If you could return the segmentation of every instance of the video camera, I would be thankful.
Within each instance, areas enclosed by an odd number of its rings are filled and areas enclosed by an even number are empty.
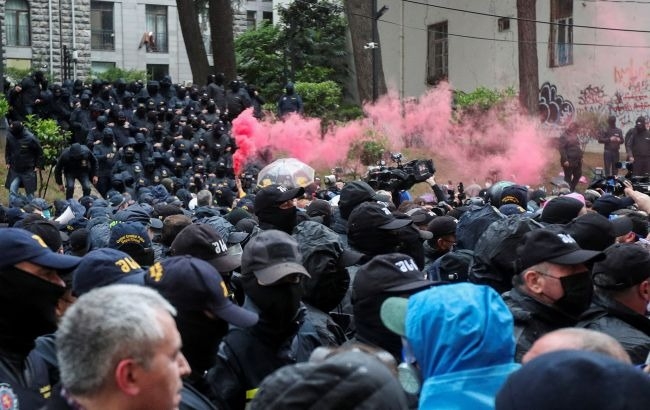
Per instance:
[[[369,168],[365,180],[374,190],[385,190],[393,192],[410,189],[414,184],[425,181],[435,174],[436,170],[432,159],[420,159],[412,160],[404,164],[402,162],[403,157],[401,153],[391,153],[391,160],[397,164],[393,167],[387,167],[382,160],[377,166]]]

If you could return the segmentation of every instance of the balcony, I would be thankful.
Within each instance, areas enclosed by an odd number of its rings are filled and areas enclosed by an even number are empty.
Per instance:
[[[113,30],[102,30],[93,29],[91,32],[91,50],[96,50],[113,51],[115,48],[114,43],[114,39],[115,35]]]

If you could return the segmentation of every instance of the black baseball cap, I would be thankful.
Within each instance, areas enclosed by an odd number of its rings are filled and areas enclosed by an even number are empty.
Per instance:
[[[297,198],[303,195],[305,191],[303,187],[291,188],[287,188],[281,185],[274,184],[262,188],[255,196],[254,208],[256,214],[265,209],[273,207],[289,200]]]
[[[650,252],[638,244],[630,243],[612,245],[604,251],[605,259],[594,264],[592,272],[593,281],[595,286],[603,289],[614,290],[623,290],[638,284],[650,278]]]
[[[267,230],[261,232],[250,240],[244,249],[242,257],[241,271],[242,275],[255,275],[259,284],[265,286],[270,285],[285,277],[296,273],[311,277],[305,268],[302,264],[302,256],[299,250],[297,241],[290,235],[282,231],[276,230]]]
[[[226,242],[216,230],[210,225],[201,223],[188,225],[180,231],[171,244],[170,249],[171,254],[175,256],[186,255],[190,255],[208,262],[214,266],[221,273],[226,273],[234,270],[241,265],[242,249],[240,245],[228,247]]]
[[[348,231],[358,231],[374,227],[385,230],[392,230],[399,229],[413,223],[413,220],[409,218],[397,219],[386,206],[375,202],[366,202],[359,205],[353,210],[348,219]]]
[[[187,255],[171,257],[156,263],[150,267],[145,277],[145,284],[157,290],[178,309],[201,311],[207,310],[213,314],[229,323],[239,327],[249,327],[255,325],[259,319],[257,314],[234,304],[228,296],[229,292],[221,276],[212,265],[200,259]]]
[[[367,182],[363,181],[353,181],[347,183],[341,190],[338,204],[341,216],[347,220],[351,213],[356,206],[364,202],[373,201],[381,201],[383,198],[375,192]]]
[[[526,233],[523,238],[523,242],[517,249],[517,267],[520,272],[529,267],[544,262],[548,262],[563,265],[575,265],[591,261],[602,260],[604,256],[603,252],[582,249],[571,235],[565,231],[561,230],[545,228],[541,228]]]
[[[428,288],[434,285],[433,282],[424,279],[424,273],[418,269],[417,265],[411,257],[400,252],[374,256],[370,261],[360,267],[355,276],[353,284],[353,295],[356,300],[361,300],[386,292],[398,292],[413,293],[410,291]]]

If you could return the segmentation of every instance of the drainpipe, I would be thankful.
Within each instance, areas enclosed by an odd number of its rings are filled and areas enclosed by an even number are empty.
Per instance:
[[[77,68],[76,66],[78,53],[76,47],[76,27],[75,10],[76,6],[75,4],[75,0],[71,0],[71,4],[72,30],[72,48],[73,76],[73,80],[77,80]]]
[[[48,0],[48,8],[49,30],[49,47],[50,51],[49,56],[49,69],[50,79],[54,81],[53,74],[53,31],[52,8],[52,0]]]

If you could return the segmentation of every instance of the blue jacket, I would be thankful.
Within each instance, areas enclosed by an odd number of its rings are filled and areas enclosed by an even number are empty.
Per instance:
[[[512,315],[500,296],[491,287],[464,283],[436,287],[417,293],[409,298],[405,324],[407,339],[420,368],[423,382],[419,405],[419,409],[469,409],[474,410],[493,409],[496,394],[508,375],[520,366],[514,363],[515,346]]]

